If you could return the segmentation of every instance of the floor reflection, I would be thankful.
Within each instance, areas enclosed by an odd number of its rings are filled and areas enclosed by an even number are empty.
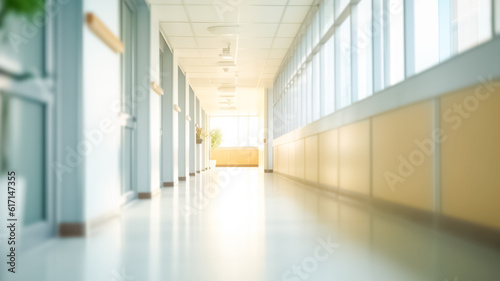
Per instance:
[[[55,239],[28,252],[22,254],[17,280],[205,280],[211,281],[302,280],[383,280],[419,281],[426,280],[468,280],[483,281],[500,280],[500,252],[481,244],[436,231],[393,214],[374,211],[354,201],[344,200],[273,174],[264,174],[256,168],[235,169],[221,169],[203,174],[177,187],[163,190],[161,197],[151,201],[136,201],[125,207],[121,216],[93,231],[88,239]]]

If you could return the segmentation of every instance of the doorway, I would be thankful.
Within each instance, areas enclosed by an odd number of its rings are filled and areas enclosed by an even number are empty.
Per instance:
[[[126,0],[121,0],[121,36],[122,40],[125,45],[125,51],[122,55],[122,100],[121,105],[122,135],[122,159],[121,163],[122,169],[122,194],[124,203],[128,202],[136,197],[135,183],[136,181],[135,165],[136,137],[136,109],[134,87],[135,89],[135,68],[136,36],[135,9],[133,5]]]

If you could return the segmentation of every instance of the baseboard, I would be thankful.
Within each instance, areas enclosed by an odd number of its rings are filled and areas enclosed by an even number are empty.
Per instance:
[[[85,236],[87,231],[87,227],[86,223],[60,223],[59,226],[59,236],[62,237],[83,237]]]
[[[142,192],[138,193],[138,199],[152,199],[161,194],[161,189],[156,189],[150,192]]]
[[[179,177],[179,181],[186,181],[186,177]]]
[[[266,169],[265,168],[264,173],[273,173],[273,170],[271,169]]]
[[[399,215],[411,221],[427,226],[436,230],[446,232],[479,242],[500,250],[500,230],[481,225],[471,222],[447,216],[443,214],[411,207],[391,202],[350,191],[343,190],[337,187],[326,186],[310,182],[278,172],[274,173],[291,180],[302,184],[307,188],[315,189],[325,193],[337,196],[338,200],[345,201],[367,208],[380,210],[389,213]]]
[[[164,182],[163,185],[163,187],[174,187],[174,182]]]
[[[196,176],[196,173],[190,173],[189,176]]]

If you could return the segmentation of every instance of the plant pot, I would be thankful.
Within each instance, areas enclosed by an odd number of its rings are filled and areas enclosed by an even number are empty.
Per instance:
[[[202,144],[203,143],[203,139],[201,138],[196,138],[196,143],[198,144]]]
[[[210,169],[215,169],[216,167],[216,161],[218,160],[210,160]]]

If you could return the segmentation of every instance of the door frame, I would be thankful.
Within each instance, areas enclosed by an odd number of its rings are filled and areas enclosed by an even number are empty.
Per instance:
[[[132,60],[132,68],[131,72],[132,86],[132,96],[130,101],[125,100],[125,90],[126,86],[124,77],[126,76],[125,51],[121,56],[121,107],[122,105],[120,116],[124,122],[121,128],[121,149],[122,153],[120,157],[122,178],[120,190],[121,192],[123,189],[123,177],[126,173],[125,168],[123,163],[124,159],[124,152],[125,130],[128,128],[133,130],[132,144],[132,151],[130,157],[132,168],[132,175],[131,180],[132,190],[122,194],[121,203],[123,205],[137,198],[137,169],[136,165],[137,141],[137,126],[136,122],[137,108],[135,104],[135,99],[134,90],[136,83],[136,77],[137,71],[135,66],[137,65],[136,59],[137,45],[136,41],[137,37],[137,10],[134,3],[129,0],[121,0],[119,4],[120,6],[120,37],[124,39],[124,8],[128,8],[132,14],[132,23],[131,23],[133,35],[132,42],[135,43],[131,46],[126,46],[126,48],[131,48]],[[124,106],[127,106],[128,101],[128,106],[131,106],[131,111],[132,115],[124,112]]]

